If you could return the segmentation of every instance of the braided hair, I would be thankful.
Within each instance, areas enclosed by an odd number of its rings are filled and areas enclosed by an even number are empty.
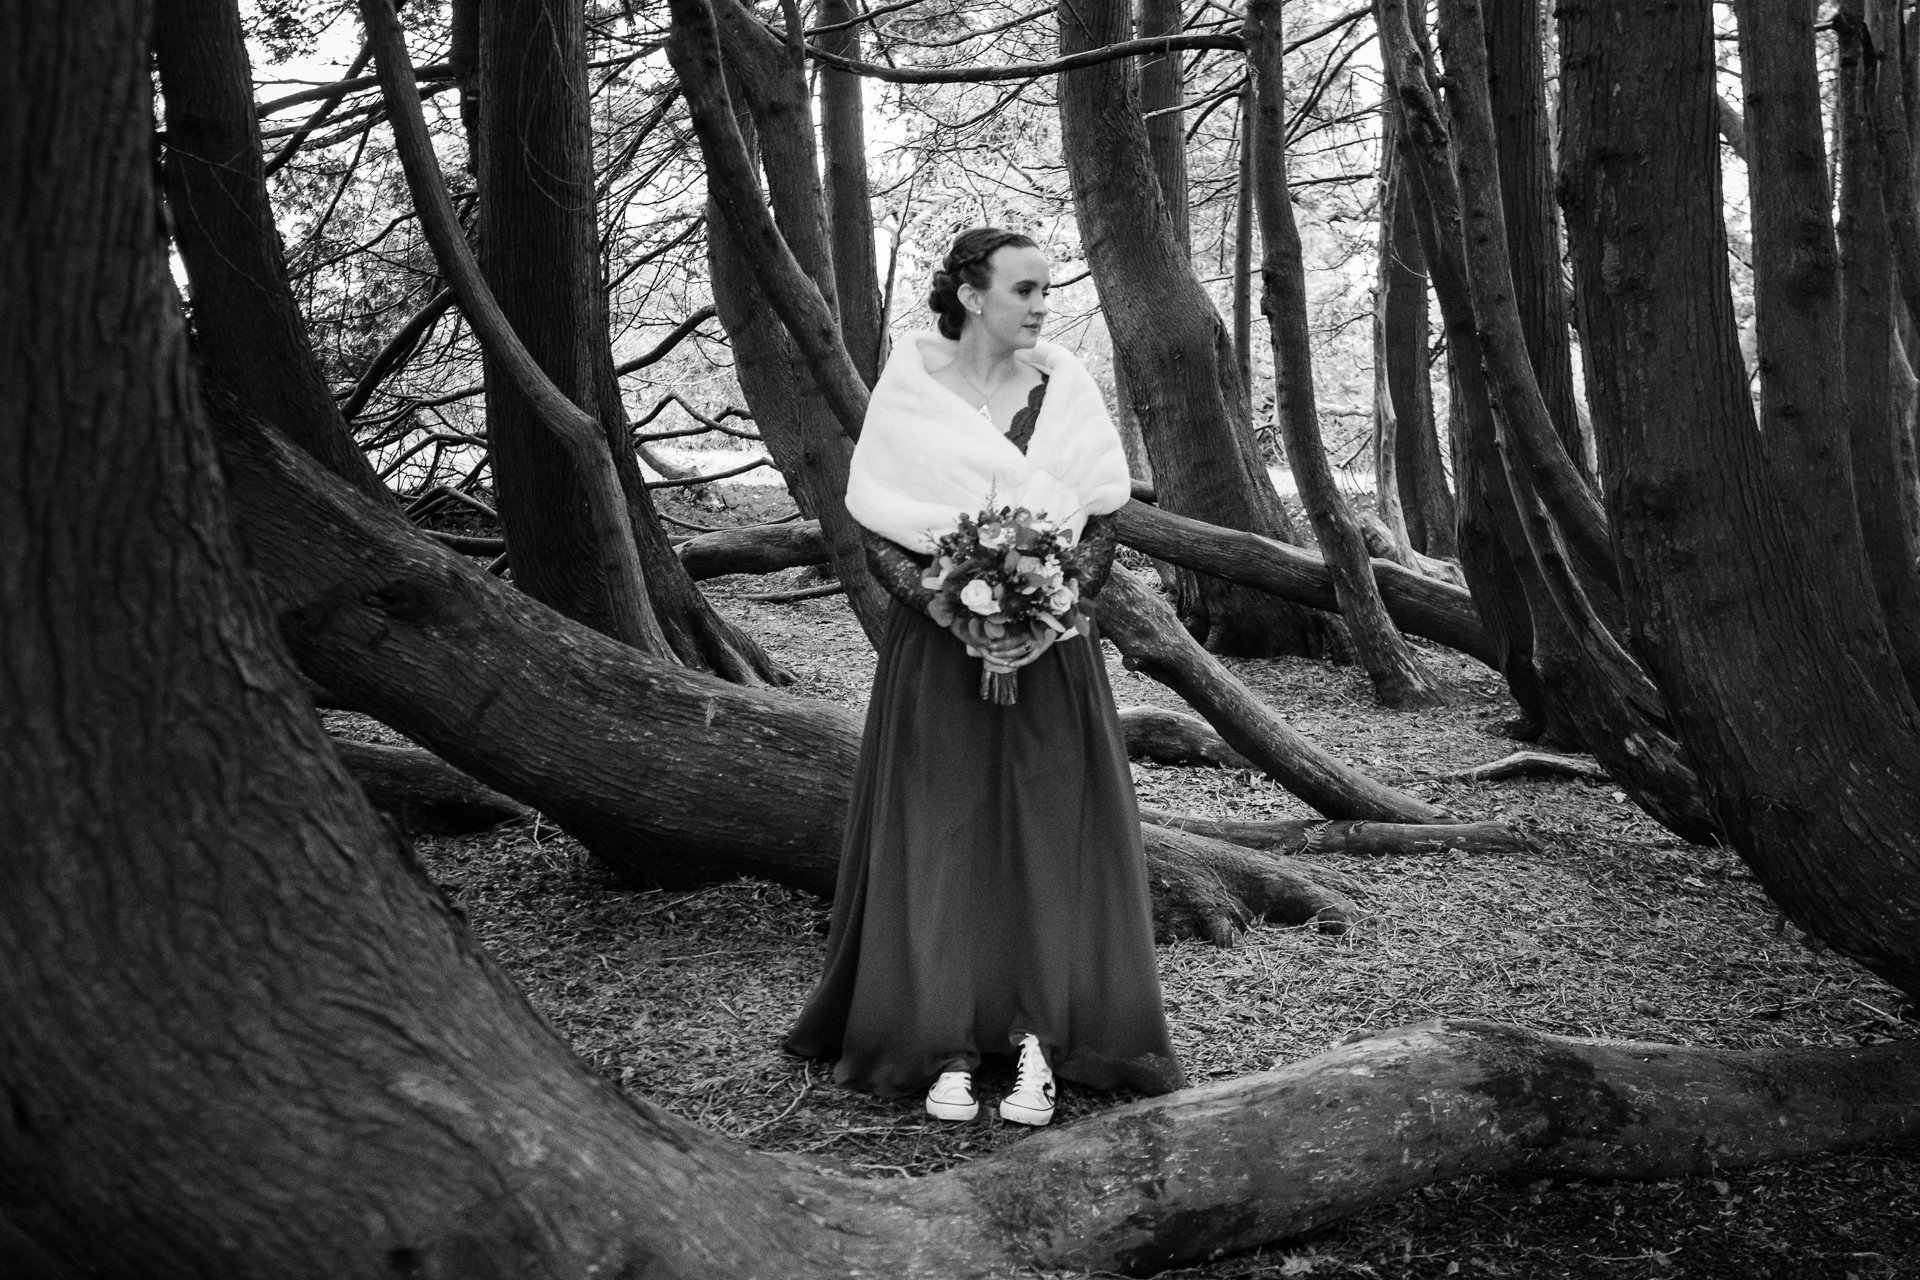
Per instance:
[[[958,340],[968,311],[957,294],[962,282],[982,290],[990,286],[992,275],[990,259],[1002,247],[1037,248],[1035,242],[1026,235],[994,227],[978,227],[960,233],[953,241],[940,269],[934,273],[927,305],[938,315],[938,330],[945,338]]]

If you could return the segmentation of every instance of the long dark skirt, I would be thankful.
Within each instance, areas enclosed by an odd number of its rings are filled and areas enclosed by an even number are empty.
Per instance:
[[[1010,1053],[1026,1033],[1037,1035],[1058,1075],[1089,1086],[1163,1093],[1184,1084],[1167,1032],[1153,948],[1148,881],[1125,748],[1097,639],[1088,635],[1065,640],[1019,672],[1017,704],[997,706],[979,698],[980,662],[934,622],[896,602],[888,617],[855,780],[823,977],[785,1043],[791,1053],[837,1061],[836,1081],[889,1097],[922,1091],[944,1070],[976,1068],[981,1053]]]

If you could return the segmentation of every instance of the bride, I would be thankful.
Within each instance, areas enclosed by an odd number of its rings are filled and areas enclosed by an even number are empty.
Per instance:
[[[1071,353],[1038,337],[1047,312],[1048,260],[1025,235],[979,227],[955,238],[929,295],[940,334],[916,333],[899,342],[874,392],[852,464],[846,507],[866,531],[868,563],[894,598],[882,643],[853,790],[823,976],[785,1042],[792,1053],[837,1061],[836,1081],[886,1097],[926,1091],[927,1114],[961,1122],[978,1114],[973,1077],[984,1053],[1017,1055],[1016,1087],[998,1105],[1002,1119],[1037,1127],[1053,1118],[1056,1075],[1093,1088],[1163,1093],[1184,1084],[1168,1038],[1154,958],[1146,866],[1126,755],[1096,632],[1059,640],[1009,638],[990,647],[996,669],[1019,669],[1018,703],[1001,706],[980,697],[981,656],[930,617],[925,558],[960,516],[995,506],[1025,506],[1069,526],[1084,598],[1097,594],[1115,550],[1107,519],[1130,495],[1125,455],[1096,384]]]

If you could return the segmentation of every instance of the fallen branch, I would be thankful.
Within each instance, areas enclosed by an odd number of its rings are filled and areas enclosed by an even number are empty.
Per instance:
[[[433,537],[449,548],[465,555],[494,557],[506,553],[505,538],[473,536],[435,531],[427,531]]]
[[[648,490],[695,486],[733,477],[772,464],[771,459],[763,456],[738,466],[714,473],[694,474],[679,478],[671,478],[644,482]]]
[[[1250,533],[1218,527],[1135,501],[1127,503],[1115,516],[1118,540],[1149,555],[1215,577],[1251,586],[1297,603],[1332,611],[1338,607],[1330,573],[1319,554]],[[1498,657],[1466,590],[1420,575],[1388,560],[1371,560],[1381,599],[1396,627],[1466,653],[1497,669]]]
[[[1119,709],[1118,715],[1130,756],[1175,765],[1205,765],[1241,769],[1255,769],[1253,763],[1229,746],[1211,726],[1195,716],[1155,706],[1139,705]]]
[[[842,594],[846,591],[844,583],[834,581],[791,590],[755,593],[743,593],[742,598],[763,603],[787,603]]]
[[[1565,777],[1597,782],[1610,782],[1610,775],[1596,762],[1556,754],[1522,750],[1488,763],[1455,772],[1432,775],[1436,779],[1472,782],[1488,782],[1523,776]]]
[[[791,568],[825,564],[830,561],[818,521],[809,520],[755,525],[706,533],[678,544],[677,551],[690,576],[697,581],[732,574],[764,574]]]
[[[1169,813],[1143,806],[1141,814],[1144,821],[1254,849],[1302,853],[1363,856],[1416,855],[1456,852],[1483,854],[1508,854],[1532,852],[1532,846],[1523,832],[1505,822],[1412,824],[1356,821],[1298,820],[1232,820]]]
[[[1292,728],[1182,628],[1167,604],[1128,569],[1117,564],[1095,604],[1100,631],[1120,649],[1132,667],[1170,686],[1209,721],[1229,745],[1305,802],[1328,817],[1408,822],[1443,821],[1445,813],[1424,801],[1390,787],[1332,757]]]
[[[858,1184],[878,1205],[841,1214],[808,1200],[845,1230],[883,1232],[890,1213],[912,1215],[916,1240],[941,1242],[915,1254],[924,1275],[984,1274],[990,1257],[1014,1268],[1147,1274],[1303,1235],[1422,1186],[1476,1174],[1504,1173],[1571,1178],[1673,1179],[1920,1135],[1920,1040],[1856,1048],[1732,1050],[1570,1039],[1497,1023],[1444,1019],[1373,1034],[1285,1068],[1122,1106],[933,1176]]]
[[[334,737],[331,742],[342,763],[361,785],[373,807],[393,816],[405,831],[417,833],[465,834],[531,816],[534,810],[482,785],[422,749],[364,742]]]

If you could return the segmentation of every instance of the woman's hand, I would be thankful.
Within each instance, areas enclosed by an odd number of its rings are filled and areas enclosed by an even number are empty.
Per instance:
[[[1029,634],[1009,634],[996,638],[989,634],[983,621],[977,618],[957,619],[948,629],[967,647],[970,655],[982,658],[991,671],[1009,672],[1029,664],[1046,652],[1057,637],[1050,630],[1037,640]]]

